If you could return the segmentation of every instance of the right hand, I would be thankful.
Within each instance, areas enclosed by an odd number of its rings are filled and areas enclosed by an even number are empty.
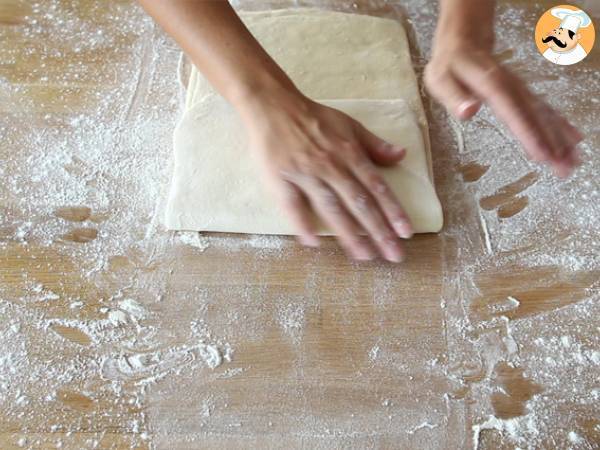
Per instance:
[[[371,133],[355,120],[339,111],[314,102],[299,93],[288,90],[277,93],[270,92],[266,95],[255,94],[238,109],[247,129],[251,147],[264,169],[265,182],[281,205],[297,231],[300,242],[309,246],[318,246],[318,241],[313,216],[313,212],[328,226],[348,254],[355,259],[366,260],[374,258],[377,253],[392,262],[399,262],[405,257],[399,238],[411,238],[413,231],[410,222],[398,200],[374,165],[390,166],[396,164],[405,156],[406,150],[386,142]]]

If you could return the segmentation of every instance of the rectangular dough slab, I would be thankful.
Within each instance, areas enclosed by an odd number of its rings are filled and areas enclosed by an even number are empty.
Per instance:
[[[438,232],[443,224],[442,210],[433,185],[426,121],[404,31],[399,22],[374,17],[322,11],[285,10],[272,13],[250,13],[242,16],[250,30],[304,93],[320,102],[345,112],[383,138],[407,148],[407,157],[400,166],[380,170],[407,211],[417,232]],[[193,68],[187,92],[186,110],[174,134],[175,166],[166,212],[166,226],[170,229],[265,234],[293,234],[294,230],[262,187],[259,173],[246,146],[244,130],[236,113],[212,88],[200,73]]]

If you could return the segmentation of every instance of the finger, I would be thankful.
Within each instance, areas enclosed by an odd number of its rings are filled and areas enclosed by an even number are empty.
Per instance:
[[[360,123],[356,122],[355,128],[359,141],[363,143],[371,160],[376,164],[384,166],[393,166],[402,160],[406,154],[406,149],[399,145],[392,144],[380,138],[368,130]]]
[[[560,165],[567,168],[569,173],[572,168],[570,154],[574,151],[576,151],[576,147],[570,144],[567,137],[564,132],[560,132],[558,124],[550,133],[551,138],[556,151],[553,159],[550,163],[558,170]],[[569,174],[564,170],[559,170],[561,176],[565,176]]]
[[[561,178],[566,178],[571,175],[574,171],[581,163],[579,152],[577,146],[568,148],[565,152],[565,155],[559,160],[553,161],[553,166],[555,174]]]
[[[441,102],[452,115],[461,120],[467,120],[476,114],[481,107],[481,103],[476,96],[450,73],[438,73],[433,67],[426,71],[425,80],[427,87],[431,94]]]
[[[400,202],[394,193],[374,166],[367,161],[361,163],[355,163],[349,168],[353,174],[368,190],[373,197],[377,202],[379,207],[397,235],[403,238],[408,239],[412,237],[414,232],[411,222],[408,216],[405,212]]]
[[[557,122],[560,128],[561,132],[565,135],[570,146],[574,146],[581,142],[584,138],[581,132],[570,123],[565,117],[560,114],[549,105],[547,103],[540,100],[543,106],[543,114],[552,114],[554,118]]]
[[[568,175],[574,171],[581,163],[579,150],[577,146],[582,140],[583,142],[584,137],[580,131],[569,123],[564,117],[560,116],[559,117],[563,123],[563,127],[566,131],[568,137],[568,141],[570,145],[569,149],[566,153],[564,159],[568,165],[570,169]]]
[[[482,99],[488,103],[500,120],[504,122],[522,144],[529,156],[535,161],[546,161],[551,159],[554,152],[548,138],[528,101],[522,101],[530,96],[529,91],[523,86],[521,81],[517,79],[488,56],[481,55],[476,58],[470,57],[459,57],[456,66],[461,72],[459,77]]]
[[[312,247],[319,247],[319,242],[309,204],[299,188],[289,181],[282,180],[277,191],[280,203],[285,213],[291,222],[297,233],[299,241],[304,245]]]
[[[583,135],[562,116],[548,105],[544,103],[546,117],[552,115],[555,125],[551,129],[554,139],[558,141],[561,149],[562,150],[553,165],[557,168],[557,176],[566,177],[572,173],[576,166],[580,165],[577,146],[583,139]]]
[[[339,198],[325,183],[313,177],[301,176],[298,180],[307,196],[314,210],[336,236],[343,249],[352,257],[359,260],[369,260],[374,258],[375,254],[371,245],[362,235],[363,231],[360,226],[356,223],[348,212]]]
[[[585,139],[585,137],[580,131],[580,130],[573,126],[568,120],[561,116],[561,119],[565,122],[565,126],[568,130],[570,139],[572,139],[572,143],[575,145],[581,142]]]
[[[355,150],[350,153],[353,156],[347,160],[348,168],[353,175],[362,183],[376,200],[381,210],[398,236],[408,239],[413,236],[413,231],[412,226],[399,201],[388,185],[370,161],[364,157],[363,152]],[[361,125],[363,129],[361,136],[361,142],[367,150],[374,144],[381,140],[376,136],[369,132]],[[402,159],[406,154],[406,150],[402,150]]]
[[[369,193],[354,177],[351,173],[341,166],[329,169],[332,170],[326,181],[332,188],[343,202],[346,208],[353,216],[354,220],[361,225],[371,238],[382,256],[386,259],[392,262],[399,262],[403,260],[404,255],[399,240],[385,217],[380,210],[379,206],[375,200]]]
[[[547,134],[552,144],[553,150],[553,156],[550,162],[556,175],[561,178],[565,178],[569,176],[580,163],[578,153],[577,145],[583,138],[580,132],[574,127],[560,114],[544,101],[536,97],[532,96],[531,104],[535,106],[537,117],[544,117]]]
[[[573,156],[577,151],[576,145],[571,144],[573,141],[569,138],[567,129],[561,125],[560,117],[556,114],[556,118],[553,122],[553,126],[549,131],[555,150],[554,158],[551,161],[552,168],[556,175],[561,178],[566,178],[572,173],[576,165],[577,158]],[[547,116],[550,117],[550,112]]]
[[[575,168],[581,165],[581,158],[579,149],[576,147],[569,155],[569,159],[573,168]]]
[[[571,163],[567,163],[562,161],[558,162],[553,163],[553,171],[556,176],[563,179],[569,177],[573,171],[573,167],[572,167]]]
[[[577,130],[573,127],[556,111],[545,102],[536,98],[533,101],[536,105],[539,117],[544,117],[547,125],[546,129],[549,137],[555,150],[554,155],[554,163],[560,162],[567,163],[569,153],[573,151],[575,147],[580,141],[582,137]]]

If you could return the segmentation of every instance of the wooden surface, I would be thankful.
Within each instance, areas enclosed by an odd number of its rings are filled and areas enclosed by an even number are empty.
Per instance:
[[[15,0],[0,0],[0,88],[2,187],[0,198],[0,272],[4,361],[1,366],[0,448],[366,448],[471,448],[474,427],[491,415],[504,420],[530,415],[530,401],[546,395],[558,405],[538,420],[561,426],[536,436],[534,448],[596,448],[600,443],[599,420],[591,393],[581,394],[586,402],[572,403],[562,387],[599,374],[597,365],[585,363],[570,378],[559,371],[551,387],[534,361],[536,338],[555,326],[586,348],[598,350],[598,316],[590,301],[599,297],[597,255],[586,253],[578,240],[599,241],[597,227],[584,233],[561,222],[538,224],[544,232],[527,237],[529,224],[515,222],[511,232],[524,236],[518,245],[504,245],[501,226],[534,208],[553,207],[553,193],[532,198],[526,190],[548,178],[522,159],[514,175],[488,180],[496,164],[477,154],[481,130],[497,130],[499,125],[480,121],[462,130],[466,148],[461,149],[440,108],[429,110],[438,191],[446,208],[447,228],[439,235],[419,236],[406,243],[409,258],[401,265],[349,262],[331,240],[318,251],[300,248],[291,239],[255,240],[239,236],[206,238],[205,249],[187,245],[157,225],[154,204],[139,202],[136,191],[155,199],[168,178],[169,134],[177,114],[176,49],[130,2],[56,1],[36,4]],[[67,184],[53,185],[52,164],[46,178],[27,177],[45,157],[27,159],[27,152],[52,152],[72,145],[73,159],[59,166],[85,182],[84,196],[74,203]],[[581,102],[568,110],[569,117],[587,124],[592,146],[598,147],[597,91],[580,83]],[[120,157],[132,162],[117,173],[90,170],[95,163],[81,147],[104,145],[118,167]],[[146,312],[138,317],[130,311],[123,323],[103,330],[96,325],[125,298],[133,298]],[[232,359],[211,370],[193,347],[203,340],[233,351]],[[107,374],[105,364],[120,355],[149,357],[141,369]],[[431,27],[415,20],[412,32],[417,67],[427,53]],[[479,435],[479,448],[515,448],[506,431],[492,430]],[[91,141],[77,131],[77,121],[86,116],[111,125]],[[509,47],[499,55],[530,80],[539,75]],[[528,15],[541,14],[551,3],[514,1],[500,5]],[[429,14],[436,6],[416,1],[395,8],[415,18]],[[596,77],[600,64],[597,48],[578,73]],[[531,321],[517,339],[518,355],[503,346],[512,331]],[[106,39],[78,49],[97,30],[102,30]],[[570,189],[586,182],[599,185],[588,169]],[[363,12],[390,12],[358,1]],[[578,443],[566,439],[572,428],[584,440]],[[58,296],[50,301],[36,298],[46,291]],[[505,307],[506,298],[518,299],[519,306]],[[540,256],[536,264],[522,262],[533,254]],[[159,123],[148,138],[147,123]],[[583,304],[584,315],[567,308]],[[23,347],[18,359],[5,357]],[[565,265],[550,257],[565,254]],[[486,219],[501,225],[486,229]]]

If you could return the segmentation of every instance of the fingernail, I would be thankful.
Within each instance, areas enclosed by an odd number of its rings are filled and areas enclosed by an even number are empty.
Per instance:
[[[392,255],[388,255],[384,258],[388,261],[394,263],[400,263],[404,261],[404,258],[402,254],[394,254]]]
[[[548,157],[546,155],[542,154],[534,153],[536,154],[531,155],[530,159],[534,162],[542,162],[547,161]]]
[[[410,224],[403,220],[399,220],[394,222],[393,225],[395,231],[398,235],[400,237],[405,239],[409,239],[413,236],[413,232],[412,228]]]
[[[479,102],[471,99],[472,100],[467,100],[460,103],[457,108],[457,112],[459,116],[460,117],[464,116],[471,109],[475,107]]]
[[[310,247],[319,247],[319,241],[317,237],[309,235],[310,236],[299,236],[299,241],[300,241],[302,245]]]
[[[353,251],[354,257],[355,259],[365,261],[374,259],[375,256],[373,251],[371,249],[363,247],[359,247]]]
[[[554,166],[554,174],[560,178],[568,178],[571,174],[573,172],[573,168],[567,165],[561,164]]]
[[[384,254],[385,259],[391,262],[398,263],[403,261],[404,257],[401,250],[399,245],[396,241],[387,239],[384,243],[385,255]]]
[[[385,143],[383,146],[383,149],[385,152],[398,154],[405,151],[407,150],[403,147],[398,145],[394,145],[389,143]]]

